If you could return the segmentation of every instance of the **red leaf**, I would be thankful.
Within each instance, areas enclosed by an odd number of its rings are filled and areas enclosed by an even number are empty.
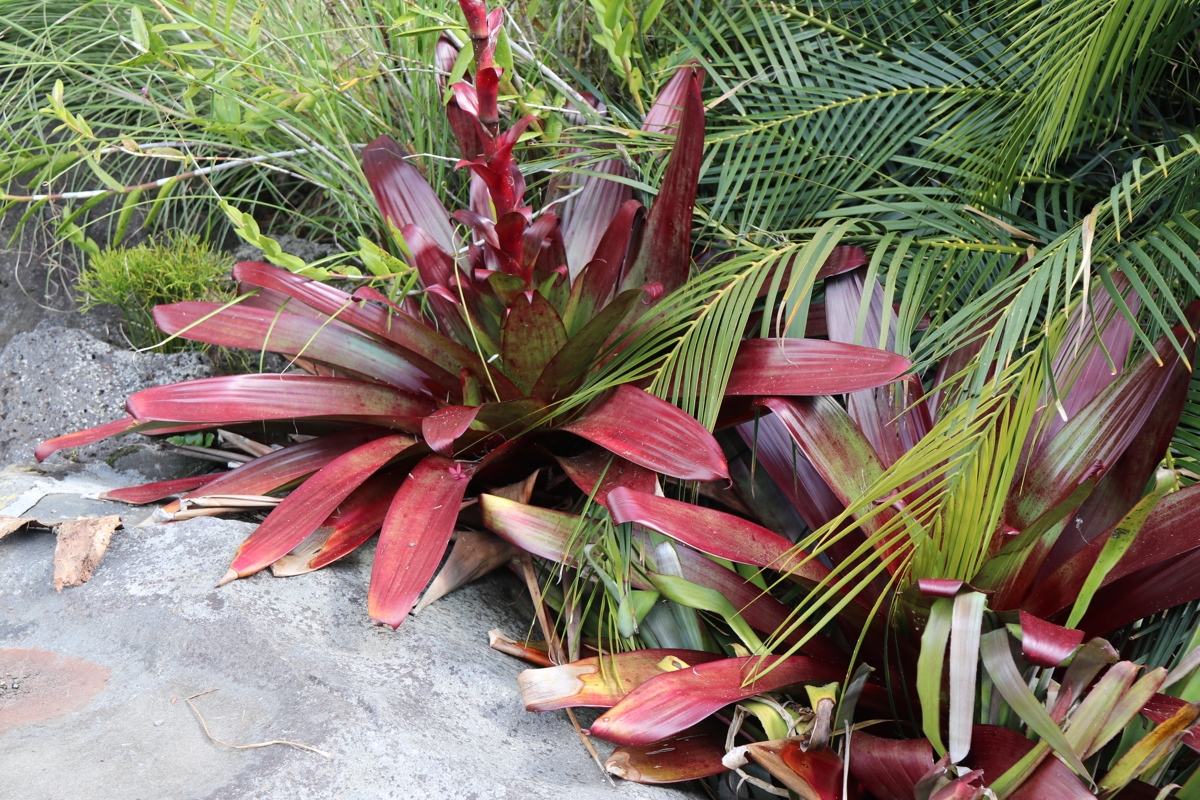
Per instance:
[[[632,386],[622,385],[599,404],[561,428],[591,441],[637,464],[674,477],[690,480],[728,479],[728,470],[721,448],[711,434],[693,418],[671,404]]]
[[[805,455],[798,447],[778,417],[772,413],[738,426],[738,432],[774,481],[784,493],[809,528],[815,531],[839,515],[845,508]]]
[[[798,739],[788,739],[780,749],[779,755],[784,764],[806,783],[810,790],[815,792],[815,800],[842,800],[842,788],[844,765],[841,758],[835,753],[826,749],[803,750]]]
[[[434,240],[443,251],[454,253],[457,249],[457,239],[445,208],[436,194],[417,168],[407,161],[405,149],[385,134],[367,145],[362,154],[362,169],[384,217],[400,232],[408,225],[417,225]]]
[[[725,752],[725,730],[723,726],[711,723],[702,723],[665,740],[648,745],[616,748],[604,764],[607,771],[629,781],[645,784],[666,784],[702,778],[727,771],[722,762]]]
[[[594,494],[594,502],[606,506],[608,493],[616,487],[625,486],[639,492],[653,492],[658,478],[654,472],[613,454],[603,448],[595,447],[580,455],[572,457],[555,456],[556,460],[570,479],[583,492],[588,495]]]
[[[926,739],[895,740],[879,738],[864,732],[854,732],[850,740],[850,771],[877,800],[913,800],[916,784],[935,767],[932,748]]]
[[[480,411],[480,406],[447,406],[422,419],[422,435],[431,449],[445,456],[452,456],[452,447],[456,439],[466,432]]]
[[[677,649],[644,649],[591,657],[552,667],[525,670],[517,678],[527,711],[546,711],[570,707],[612,707],[645,682],[680,667],[678,661],[690,667],[723,659],[722,655],[700,651]]]
[[[235,469],[222,474],[200,490],[190,491],[183,497],[190,499],[214,495],[266,495],[319,470],[338,457],[358,447],[388,435],[388,430],[379,428],[362,428],[322,436],[316,439],[289,446],[257,458]],[[165,506],[163,511],[177,511],[180,505],[176,502]],[[416,441],[409,438],[410,445]]]
[[[1038,666],[1050,668],[1058,666],[1074,653],[1083,640],[1083,631],[1065,628],[1045,621],[1024,611],[1020,611],[1020,623],[1022,634],[1022,654],[1027,661]]]
[[[298,487],[275,508],[241,547],[222,583],[255,573],[285,555],[316,529],[350,493],[411,444],[411,438],[397,435],[378,439],[339,456]]]
[[[203,423],[224,423],[236,421],[284,419],[326,416],[341,418],[367,417],[377,418],[380,424],[411,431],[419,431],[421,418],[433,412],[435,405],[432,400],[377,384],[351,379],[295,375],[252,374],[200,379],[144,390],[127,399],[127,410],[138,418]]]
[[[876,387],[897,381],[913,367],[910,361],[902,356],[871,348],[813,339],[750,339],[743,342],[736,357],[726,390],[727,395],[779,395],[798,396],[838,394]]]
[[[439,455],[430,455],[418,463],[395,496],[382,526],[373,566],[368,601],[369,612],[372,618],[393,628],[399,627],[434,574],[449,541],[473,468]]]
[[[229,473],[219,472],[200,476],[157,482],[102,492],[98,495],[98,499],[118,501],[133,504],[145,504],[202,487]]]
[[[972,729],[972,747],[964,762],[965,767],[983,770],[985,783],[991,784],[1013,766],[1033,747],[1034,743],[1019,733],[1010,729],[991,725],[975,725]],[[1073,772],[1055,756],[1050,755],[1009,797],[1014,800],[1094,800],[1094,796]]]
[[[930,597],[953,598],[958,594],[964,586],[968,586],[965,581],[949,579],[919,579],[917,582],[921,595]]]
[[[84,446],[106,438],[130,433],[167,434],[199,430],[212,426],[207,424],[189,424],[170,426],[152,420],[135,418],[131,416],[95,427],[53,438],[42,443],[35,449],[35,458],[40,462],[59,450]]]
[[[693,211],[702,160],[705,130],[704,109],[700,94],[700,69],[696,67],[682,67],[680,72],[690,73],[681,100],[682,116],[660,190],[647,218],[645,234],[636,257],[624,273],[621,284],[622,289],[634,288],[658,282],[668,294],[683,284],[689,274],[691,259],[691,234]]]
[[[566,254],[571,276],[575,278],[584,266],[599,256],[598,247],[625,204],[631,202],[632,190],[628,185],[602,176],[626,177],[625,163],[619,158],[609,158],[593,164],[577,164],[592,172],[601,174],[575,175],[568,173],[564,176],[565,182],[581,184],[576,195],[563,203],[556,204],[554,208],[563,221],[563,237],[566,243]]]
[[[642,204],[634,200],[628,200],[620,208],[609,224],[597,247],[593,258],[574,279],[571,294],[563,319],[568,331],[572,334],[594,317],[599,310],[605,307],[616,290],[629,252],[635,252],[639,246],[646,213]]]
[[[670,499],[619,487],[609,492],[608,503],[613,520],[619,523],[636,522],[703,552],[740,563],[771,567],[781,571],[796,570],[797,575],[809,581],[819,581],[828,575],[828,569],[812,558],[800,565],[805,554],[794,555],[792,543],[775,533],[734,515]]]
[[[634,690],[591,726],[590,733],[611,742],[629,746],[648,744],[678,733],[699,722],[725,706],[763,692],[772,691],[793,683],[840,680],[845,677],[845,668],[805,657],[749,656],[716,661],[652,678]],[[769,673],[760,674],[769,666],[775,666]]]
[[[321,536],[318,545],[312,553],[305,553],[307,569],[314,570],[325,566],[347,555],[365,542],[380,529],[388,509],[405,476],[396,470],[388,473],[375,475],[351,493],[321,525],[313,536]]]
[[[693,77],[697,79],[702,89],[706,72],[697,59],[691,59],[676,70],[674,74],[652,104],[644,119],[642,130],[651,133],[674,135],[680,123],[691,88]]]
[[[222,304],[206,302],[184,302],[156,306],[153,313],[156,325],[167,334],[179,334],[182,338],[228,347],[268,351],[300,356],[354,372],[367,378],[384,382],[406,391],[417,393],[440,393],[438,384],[422,371],[406,361],[400,352],[336,321],[322,321],[306,316],[284,312],[275,312],[238,305],[222,308]]]
[[[1200,547],[1196,547],[1177,557],[1170,558],[1163,554],[1153,565],[1129,574],[1118,580],[1108,583],[1098,591],[1079,625],[1084,631],[1106,633],[1134,621],[1200,598],[1200,581],[1195,580],[1200,565]],[[1194,537],[1196,529],[1194,516],[1190,525]]]
[[[1104,587],[1135,573],[1165,563],[1174,563],[1200,545],[1200,537],[1197,533],[1195,521],[1200,510],[1200,483],[1167,495],[1156,504],[1129,548],[1105,578]],[[1080,589],[1113,530],[1111,527],[1105,534],[1095,538],[1050,576],[1039,581],[1021,606],[1038,616],[1049,616],[1074,603]],[[1156,586],[1150,585],[1151,595]]]

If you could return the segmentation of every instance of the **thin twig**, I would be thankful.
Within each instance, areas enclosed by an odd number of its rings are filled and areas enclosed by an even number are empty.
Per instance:
[[[233,745],[218,739],[211,734],[201,713],[192,701],[196,698],[219,690],[215,688],[185,698],[188,704],[196,714],[202,726],[205,733],[211,741],[232,749],[250,749],[276,745],[286,745],[318,754],[332,760],[331,754],[311,746],[284,740],[279,740],[243,745]]]

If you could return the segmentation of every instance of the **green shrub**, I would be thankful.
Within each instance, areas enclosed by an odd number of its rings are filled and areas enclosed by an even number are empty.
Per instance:
[[[227,277],[234,261],[195,235],[170,232],[164,237],[131,248],[111,247],[92,257],[82,274],[78,286],[85,312],[99,305],[110,303],[119,306],[125,319],[130,343],[137,348],[153,347],[164,338],[153,322],[152,311],[155,305],[198,300],[223,302],[234,298],[233,288]],[[173,352],[196,346],[178,337],[162,345],[161,350]]]

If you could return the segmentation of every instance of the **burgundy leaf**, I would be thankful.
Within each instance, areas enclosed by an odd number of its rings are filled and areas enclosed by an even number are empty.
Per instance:
[[[255,573],[285,555],[313,532],[350,493],[411,444],[409,437],[397,435],[375,440],[337,457],[291,493],[269,514],[267,518],[242,545],[222,583]]]
[[[837,517],[845,508],[792,438],[778,417],[772,414],[738,426],[738,432],[771,477],[788,498],[807,526],[815,531]]]
[[[395,350],[337,322],[319,322],[311,317],[283,312],[274,312],[237,305],[222,309],[222,304],[205,302],[185,302],[156,306],[153,313],[156,325],[167,334],[179,334],[182,338],[228,347],[277,352],[322,362],[360,374],[368,378],[385,382],[409,392],[422,393],[438,392],[438,385]]]
[[[1058,666],[1074,653],[1083,640],[1083,631],[1065,628],[1045,621],[1024,611],[1020,611],[1022,654],[1026,661],[1041,667],[1052,668]]]
[[[432,400],[373,383],[349,379],[294,375],[251,374],[200,379],[148,389],[133,395],[127,400],[127,410],[138,418],[202,423],[299,418],[321,416],[345,418],[372,417],[402,430],[420,431],[420,418],[433,412],[435,405]]]
[[[369,614],[378,622],[396,628],[401,624],[434,574],[452,534],[461,502],[474,468],[440,455],[430,455],[418,463],[395,496],[382,526],[373,566],[368,601]]]
[[[703,71],[697,67],[682,67],[681,72],[690,73],[681,100],[682,118],[661,187],[647,219],[645,233],[636,257],[624,273],[621,284],[624,290],[658,282],[663,285],[665,292],[670,293],[684,283],[690,271],[691,235],[693,211],[702,160],[705,129],[703,105],[701,101],[699,76]]]
[[[555,210],[563,220],[563,233],[566,244],[566,255],[572,279],[576,278],[585,265],[598,256],[598,247],[625,204],[631,201],[632,189],[628,185],[604,176],[626,177],[625,163],[615,156],[592,164],[573,162],[571,166],[578,166],[596,174],[580,175],[564,174],[565,182],[579,184],[578,188],[570,187],[566,192],[578,194],[555,206]]]
[[[690,480],[707,480],[728,479],[728,470],[721,448],[711,434],[693,418],[674,406],[641,390],[628,385],[621,385],[601,403],[561,428],[591,441],[634,463],[674,477]]]
[[[1161,724],[1172,718],[1177,712],[1187,704],[1184,700],[1168,695],[1159,693],[1154,695],[1142,708],[1140,713],[1155,724]],[[1180,741],[1195,752],[1200,753],[1200,726],[1187,730]]]
[[[942,598],[954,598],[964,587],[971,588],[965,581],[949,579],[919,579],[917,583],[921,595],[929,597]]]
[[[407,160],[405,150],[389,136],[383,135],[367,145],[362,154],[364,174],[385,219],[402,232],[407,225],[416,225],[433,238],[442,250],[451,253],[457,251],[457,241],[445,207],[418,169]]]
[[[935,766],[931,744],[925,739],[894,740],[881,738],[862,732],[855,732],[849,741],[851,753],[849,767],[853,776],[865,786],[877,800],[913,800],[916,784]]]
[[[1175,558],[1161,558],[1153,565],[1129,574],[1104,586],[1097,592],[1078,627],[1088,632],[1106,633],[1137,620],[1200,598],[1200,581],[1195,580],[1200,565],[1200,547],[1196,547]],[[1193,516],[1190,526],[1194,537],[1196,528]]]
[[[773,691],[790,684],[812,681],[827,682],[845,678],[845,668],[805,657],[751,656],[719,660],[651,678],[633,691],[593,723],[590,734],[621,745],[632,746],[648,744],[678,733],[699,722],[725,706],[763,692]]]
[[[876,387],[897,381],[913,367],[903,356],[871,348],[813,339],[751,339],[743,342],[736,357],[726,390],[728,395],[780,395],[801,396],[838,394]]]
[[[554,354],[540,374],[532,390],[534,395],[550,401],[562,398],[577,389],[595,366],[602,348],[612,333],[644,294],[644,289],[633,289],[622,293],[579,330]]]
[[[1034,746],[1033,742],[1017,732],[1007,728],[989,725],[974,725],[972,731],[972,747],[963,764],[971,768],[983,770],[985,784],[991,784],[1013,766]],[[1050,798],[1066,800],[1095,800],[1094,796],[1073,772],[1055,756],[1051,755],[1009,797],[1015,800],[1046,800]]]
[[[79,447],[99,441],[106,438],[133,432],[140,426],[145,424],[147,420],[141,420],[131,416],[88,429],[60,436],[46,441],[39,445],[35,451],[35,458],[40,462],[59,450],[69,448]]]

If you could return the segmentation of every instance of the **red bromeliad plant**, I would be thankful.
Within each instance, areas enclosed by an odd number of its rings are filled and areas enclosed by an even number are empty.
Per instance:
[[[606,707],[590,732],[619,745],[608,768],[631,779],[657,783],[706,776],[755,760],[800,797],[899,800],[995,796],[1029,798],[1155,797],[1147,784],[1187,768],[1200,739],[1189,730],[1200,716],[1200,632],[1174,657],[1174,668],[1146,671],[1097,637],[1200,596],[1194,561],[1200,557],[1200,485],[1181,489],[1175,472],[1158,468],[1186,403],[1200,303],[1187,309],[1193,330],[1177,330],[1178,351],[1166,337],[1129,365],[1135,332],[1102,291],[1057,333],[1064,342],[1053,364],[1059,395],[1042,394],[1046,374],[1035,365],[1024,381],[1010,379],[1020,364],[997,370],[974,403],[950,404],[957,375],[979,352],[974,344],[942,362],[930,395],[915,381],[853,393],[841,404],[828,397],[763,396],[754,403],[767,414],[735,428],[744,449],[725,438],[737,497],[723,502],[738,515],[626,486],[609,491],[597,515],[632,528],[634,584],[721,620],[725,646],[751,655],[713,661],[709,652],[649,650],[525,672],[520,684],[531,711],[578,705]],[[484,521],[497,533],[545,558],[571,565],[570,536],[587,522],[484,495]],[[864,291],[865,269],[825,279],[828,338],[853,343]],[[895,326],[877,285],[869,285],[864,341],[875,342]],[[829,733],[853,721],[855,704],[872,716],[896,721],[837,742],[850,767],[829,746]],[[788,511],[816,531],[795,546],[777,532]],[[778,694],[791,684],[830,684],[827,695],[812,689],[794,705]],[[729,562],[752,566],[775,578],[755,586]],[[855,658],[877,670],[840,686]],[[1094,341],[1081,333],[1089,314],[1108,324]],[[782,576],[800,599],[788,609],[776,581]],[[726,728],[753,742],[728,753]],[[745,713],[758,717],[760,729],[748,734],[739,721]],[[754,477],[754,463],[774,481]]]
[[[271,443],[299,433],[304,438],[226,473],[111,492],[111,498],[145,503],[186,492],[158,513],[164,520],[279,502],[238,551],[222,584],[274,565],[284,575],[316,569],[344,556],[379,531],[369,594],[369,614],[380,623],[399,627],[434,574],[470,494],[524,480],[543,467],[556,464],[583,495],[620,486],[650,490],[659,474],[684,481],[727,480],[726,459],[712,434],[683,411],[636,386],[607,378],[604,367],[616,352],[637,342],[638,319],[660,298],[686,285],[691,269],[691,220],[705,134],[699,67],[680,68],[646,121],[652,131],[677,130],[662,186],[648,214],[623,183],[592,176],[571,193],[570,217],[561,220],[549,206],[536,215],[526,203],[526,183],[513,151],[533,121],[529,116],[501,131],[498,100],[501,72],[492,59],[504,13],[475,0],[462,0],[474,51],[474,81],[456,84],[448,112],[472,175],[470,207],[450,215],[399,144],[383,135],[364,150],[363,168],[387,225],[400,233],[405,254],[419,275],[424,303],[410,295],[397,305],[370,287],[349,293],[263,263],[239,263],[233,271],[242,293],[236,304],[184,303],[157,307],[154,320],[165,333],[224,346],[269,350],[290,355],[310,373],[219,377],[154,388],[128,398],[129,418],[44,443],[37,455],[127,432],[166,433],[221,427]],[[748,343],[755,362],[739,374],[743,395],[760,379],[789,394],[861,390],[894,381],[910,366],[905,358],[868,348],[815,341],[799,355],[785,339],[768,347]],[[603,170],[615,175],[624,168],[614,158]],[[843,365],[838,375],[828,375],[830,359]],[[282,502],[267,496],[290,489]]]

